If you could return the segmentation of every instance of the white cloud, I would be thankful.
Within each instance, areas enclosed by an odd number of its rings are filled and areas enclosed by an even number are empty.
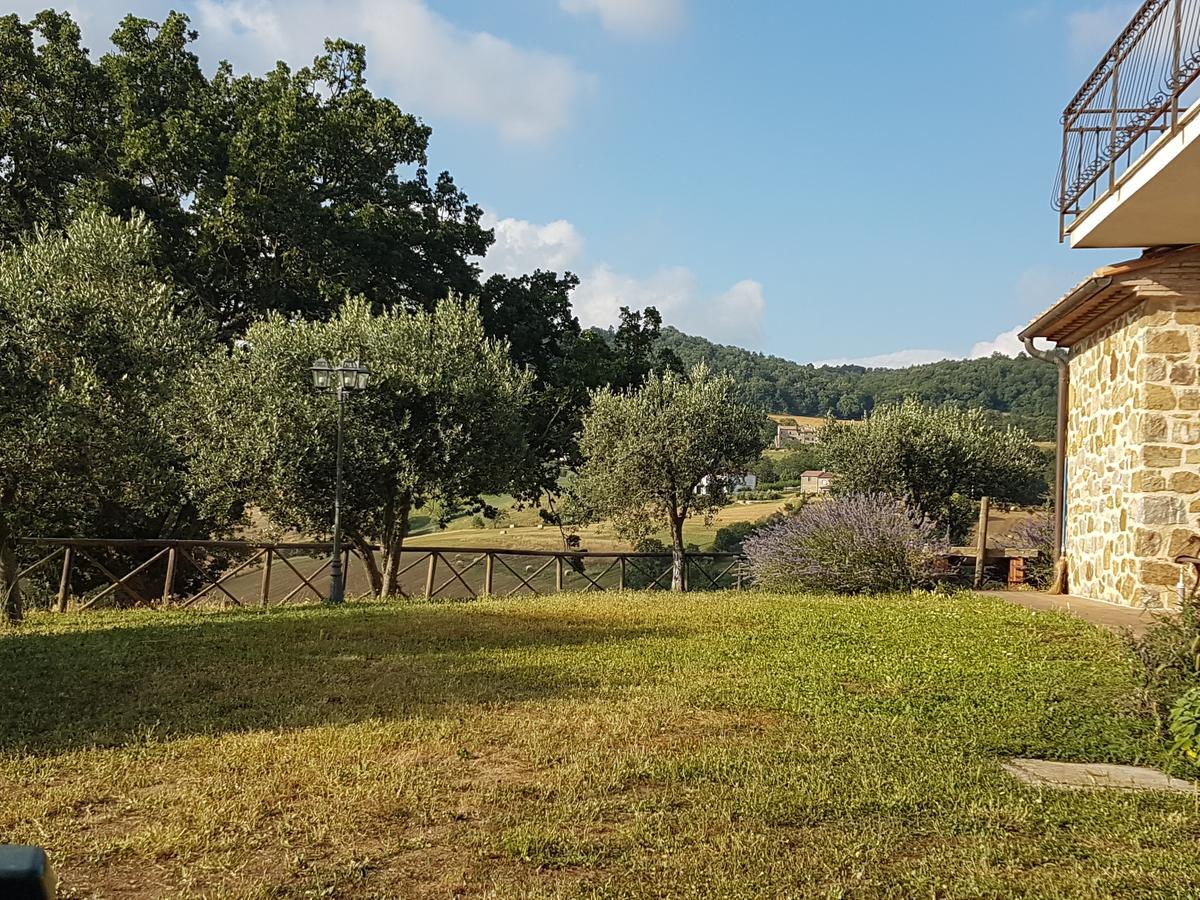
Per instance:
[[[482,220],[483,226],[494,230],[495,241],[482,263],[484,273],[514,276],[540,269],[560,272],[569,268],[582,252],[584,242],[574,225],[563,218],[546,224],[536,224],[523,219],[509,218],[500,219],[487,211]]]
[[[315,0],[199,0],[196,8],[201,50],[214,57],[229,58],[240,70],[263,71],[282,58],[295,67],[308,62],[321,51],[323,38],[333,35],[366,44],[368,51],[368,75],[375,89],[395,98],[407,110],[493,126],[508,140],[538,142],[566,126],[574,106],[592,80],[564,56],[519,47],[490,33],[464,31],[431,10],[422,0],[347,0],[339,5]]]
[[[828,359],[814,363],[814,365],[858,365],[866,367],[899,368],[951,359],[970,359],[987,358],[998,352],[1006,356],[1014,357],[1024,352],[1025,348],[1017,336],[1024,326],[1019,326],[1001,333],[991,340],[976,342],[965,356],[960,353],[931,349],[909,349],[865,357]],[[1034,345],[1041,349],[1053,348],[1054,344],[1037,338]]]
[[[1096,63],[1111,46],[1131,19],[1139,4],[1134,2],[1115,2],[1091,9],[1077,11],[1067,16],[1068,48],[1075,61]]]
[[[1019,326],[1008,331],[1001,333],[991,340],[974,343],[968,358],[974,359],[988,357],[998,352],[1006,356],[1013,357],[1025,352],[1025,348],[1018,335],[1024,326]],[[1049,349],[1055,346],[1054,342],[1048,341],[1041,338],[1035,338],[1034,344],[1037,349]]]
[[[700,335],[720,343],[756,346],[761,340],[765,301],[762,284],[751,280],[740,281],[718,296],[703,296],[693,271],[681,266],[664,268],[643,279],[615,272],[608,266],[600,265],[584,277],[573,295],[574,309],[583,325],[606,327],[618,322],[620,306],[638,309],[653,305],[661,313],[665,324],[672,325],[687,333]]]
[[[66,0],[62,2],[49,3],[44,0],[10,0],[4,13],[14,12],[24,21],[29,21],[40,11],[50,8],[69,13],[80,28],[83,38],[82,42],[94,58],[113,49],[109,39],[121,20],[129,13],[157,21],[165,17],[167,9],[159,0]]]
[[[974,344],[967,357],[972,359],[988,357],[998,352],[1010,357],[1016,356],[1024,351],[1024,346],[1017,336],[1023,327],[1019,326],[1010,330],[1001,333],[991,340],[978,342]]]
[[[945,351],[929,349],[908,349],[870,356],[850,358],[846,357],[823,360],[812,363],[817,366],[825,366],[857,365],[869,368],[901,368],[955,358],[955,354]]]
[[[571,296],[574,310],[584,327],[608,327],[619,322],[620,308],[641,309],[653,305],[662,315],[664,323],[719,342],[755,346],[760,343],[766,304],[762,284],[750,279],[741,280],[719,295],[705,295],[693,271],[683,266],[664,267],[644,278],[627,275],[603,264],[591,267]],[[585,241],[574,224],[564,219],[541,224],[513,217],[501,218],[487,210],[481,224],[494,230],[496,240],[481,264],[485,274],[521,275],[539,268],[559,272],[572,267],[582,257]]]
[[[644,38],[668,32],[679,26],[684,16],[683,0],[560,0],[560,6],[563,10],[576,15],[598,15],[605,30],[624,36]]]

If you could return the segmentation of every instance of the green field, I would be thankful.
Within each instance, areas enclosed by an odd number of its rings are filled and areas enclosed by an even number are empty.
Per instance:
[[[984,596],[899,596],[875,600],[750,594],[618,594],[252,611],[36,614],[22,630],[0,634],[0,839],[46,845],[63,875],[65,897],[250,897],[873,896],[1186,897],[1200,881],[1200,813],[1194,800],[1173,795],[1042,791],[1012,783],[998,763],[1011,755],[1128,762],[1161,761],[1161,745],[1135,709],[1133,673],[1118,638],[1070,618],[1033,613]]]
[[[464,547],[507,547],[527,549],[563,549],[561,532],[553,526],[541,525],[537,510],[533,508],[514,509],[512,498],[499,497],[488,499],[504,511],[504,518],[497,523],[487,522],[483,528],[474,527],[470,516],[455,518],[446,529],[439,529],[423,518],[409,541],[415,546]],[[788,500],[737,501],[717,510],[707,522],[703,517],[689,517],[684,527],[685,543],[709,550],[719,528],[739,522],[755,522],[783,509]],[[594,550],[631,550],[629,542],[621,538],[607,522],[576,529],[584,547]],[[665,528],[655,536],[667,546],[671,543],[669,532]]]

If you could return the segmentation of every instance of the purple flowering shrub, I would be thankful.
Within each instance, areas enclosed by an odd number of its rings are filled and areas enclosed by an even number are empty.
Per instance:
[[[1025,572],[1027,582],[1038,588],[1044,588],[1052,581],[1054,568],[1053,557],[1054,521],[1050,512],[1043,510],[1033,516],[1020,522],[1010,533],[1009,542],[1011,546],[1036,549],[1041,552],[1036,559],[1027,561]]]
[[[755,583],[767,588],[857,594],[908,590],[931,583],[940,555],[948,547],[937,526],[890,495],[874,493],[848,495],[806,505],[795,515],[752,536],[743,545]]]

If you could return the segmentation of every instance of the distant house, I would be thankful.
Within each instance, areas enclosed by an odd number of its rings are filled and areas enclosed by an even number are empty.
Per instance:
[[[753,491],[757,489],[757,476],[753,474],[746,474],[739,478],[730,478],[722,479],[730,492],[735,494],[747,491]],[[701,495],[708,495],[714,480],[712,476],[704,476],[695,492]]]
[[[835,474],[822,470],[806,470],[801,475],[801,492],[805,494],[824,494],[828,492]]]
[[[777,429],[774,444],[775,449],[781,449],[789,445],[802,444],[814,444],[818,442],[819,426],[800,424],[802,425],[777,425]]]
[[[768,417],[776,424],[776,433],[773,441],[775,449],[783,449],[789,446],[800,445],[811,445],[819,442],[821,430],[831,421],[856,423],[860,420],[832,420],[826,417],[806,416],[778,414],[772,414]]]

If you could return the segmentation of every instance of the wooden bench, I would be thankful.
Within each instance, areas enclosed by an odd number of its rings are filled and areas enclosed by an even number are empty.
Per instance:
[[[1008,560],[1007,587],[1018,587],[1025,584],[1025,571],[1027,560],[1037,559],[1041,552],[1033,548],[986,548],[984,555],[984,564]],[[958,546],[950,548],[944,557],[948,560],[975,560],[978,552],[975,547]]]

